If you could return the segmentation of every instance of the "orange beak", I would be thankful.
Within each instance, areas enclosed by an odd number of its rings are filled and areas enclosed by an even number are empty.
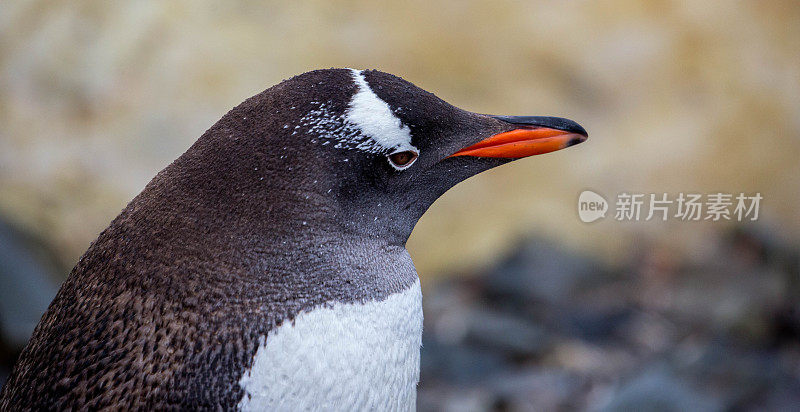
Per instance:
[[[454,153],[449,157],[462,156],[486,157],[495,158],[521,158],[556,151],[582,142],[587,139],[587,132],[576,123],[561,118],[527,117],[493,116],[497,118],[523,127],[491,136],[479,142]],[[547,127],[541,123],[551,124],[560,128]]]

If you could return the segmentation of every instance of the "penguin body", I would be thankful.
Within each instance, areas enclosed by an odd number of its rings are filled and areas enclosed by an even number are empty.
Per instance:
[[[376,71],[329,69],[305,73],[272,87],[232,109],[180,157],[160,172],[101,234],[75,266],[38,325],[0,395],[0,410],[33,409],[85,409],[346,410],[360,409],[407,410],[415,407],[422,325],[420,282],[404,244],[418,219],[440,194],[467,177],[517,158],[562,148],[585,139],[586,132],[573,122],[557,118],[490,116],[463,111],[395,76]]]

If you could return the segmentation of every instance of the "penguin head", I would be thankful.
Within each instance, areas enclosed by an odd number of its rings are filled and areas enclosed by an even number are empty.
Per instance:
[[[390,242],[404,244],[417,221],[433,202],[451,187],[475,174],[519,158],[558,150],[584,141],[588,134],[579,124],[563,118],[531,116],[499,116],[474,113],[454,107],[434,95],[396,76],[375,70],[328,69],[309,72],[293,77],[249,99],[232,110],[203,136],[189,152],[201,151],[214,158],[204,160],[215,164],[214,179],[229,180],[225,187],[239,194],[243,204],[268,210],[274,215],[265,217],[291,226],[296,219],[281,216],[281,204],[332,230],[382,238]],[[261,199],[252,204],[244,198]]]

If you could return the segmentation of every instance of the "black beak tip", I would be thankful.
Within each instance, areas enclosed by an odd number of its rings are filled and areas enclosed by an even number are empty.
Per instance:
[[[570,147],[578,144],[584,142],[587,138],[587,136],[586,135],[582,135],[582,137],[576,137],[568,141],[565,147]]]
[[[583,139],[576,138],[570,141],[569,146],[582,142],[588,137],[588,132],[579,124],[569,119],[558,117],[536,116],[491,116],[499,120],[516,125],[529,126],[545,127],[576,134],[583,136]]]

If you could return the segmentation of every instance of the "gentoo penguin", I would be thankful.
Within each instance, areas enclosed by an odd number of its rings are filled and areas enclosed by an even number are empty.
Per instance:
[[[415,407],[423,316],[419,280],[405,244],[416,222],[435,199],[462,180],[513,159],[553,151],[584,141],[588,133],[579,125],[563,118],[483,115],[461,110],[398,77],[378,71],[331,69],[300,74],[246,100],[221,118],[180,157],[159,173],[101,234],[80,259],[41,320],[0,395],[0,409],[84,409],[407,410]]]

